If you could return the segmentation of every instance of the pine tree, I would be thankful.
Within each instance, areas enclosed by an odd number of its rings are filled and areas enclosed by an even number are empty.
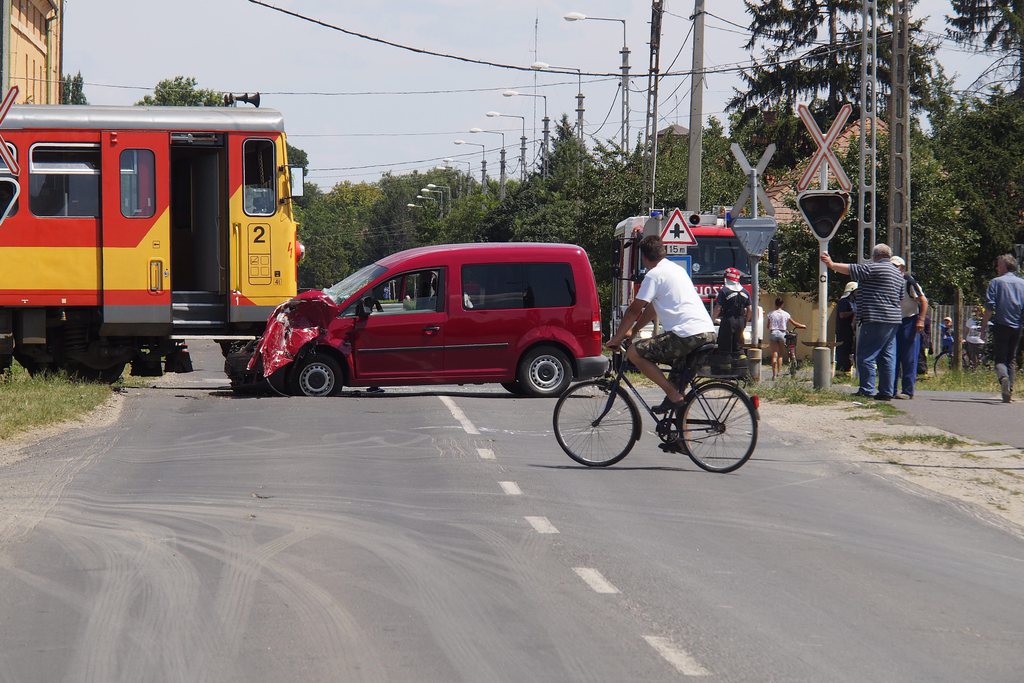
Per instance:
[[[952,9],[957,16],[947,17],[948,35],[961,44],[973,46],[983,45],[988,48],[1004,52],[985,73],[992,74],[1009,73],[1008,78],[998,79],[994,83],[1011,83],[1015,97],[1024,99],[1024,0],[952,0]]]
[[[751,18],[752,36],[745,47],[751,50],[763,48],[765,57],[740,74],[747,86],[746,91],[738,91],[728,105],[729,111],[741,111],[741,119],[744,123],[761,110],[779,108],[792,111],[799,100],[811,100],[814,113],[830,121],[847,101],[854,106],[853,121],[859,116],[860,81],[861,19],[862,0],[745,0],[746,9]],[[930,82],[935,44],[920,39],[921,22],[917,21],[910,28],[914,38],[911,53],[911,93],[916,105],[924,84]],[[884,108],[889,79],[890,34],[879,30],[878,65],[880,108]],[[880,30],[892,11],[892,0],[879,0],[878,7]]]
[[[61,93],[61,104],[87,105],[88,101],[84,93],[84,80],[80,71],[74,76],[66,75],[62,78]]]

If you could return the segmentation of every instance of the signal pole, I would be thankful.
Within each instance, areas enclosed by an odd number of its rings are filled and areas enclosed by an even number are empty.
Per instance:
[[[691,72],[689,150],[686,205],[689,212],[699,214],[701,207],[702,134],[702,97],[704,81],[703,51],[704,35],[704,0],[695,0],[694,16],[693,53]]]
[[[889,239],[894,253],[905,258],[908,273],[911,269],[911,197],[909,85],[910,0],[896,0],[893,4],[893,57],[890,114],[890,166]]]
[[[647,174],[649,183],[648,212],[655,209],[656,177],[658,142],[658,117],[657,113],[660,54],[661,23],[663,14],[663,0],[652,0],[652,7],[650,53],[650,62],[648,76],[646,135],[646,141],[649,153]]]
[[[877,109],[877,9],[876,0],[863,0],[862,13],[861,75],[860,96],[860,158],[858,200],[857,263],[863,263],[869,260],[876,241]]]

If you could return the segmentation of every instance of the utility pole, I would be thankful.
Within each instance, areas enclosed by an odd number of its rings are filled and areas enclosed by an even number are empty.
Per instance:
[[[622,116],[621,146],[624,154],[628,154],[629,148],[629,72],[630,68],[629,61],[629,57],[630,51],[626,43],[625,26],[625,21],[623,21],[623,28],[624,36],[622,49],[620,52],[622,56],[622,63],[621,67],[622,75],[622,84],[621,82],[622,94],[621,98]]]
[[[911,218],[910,117],[909,106],[910,0],[894,0],[893,7],[892,87],[889,111],[890,143],[890,165],[889,240],[894,253],[905,258],[908,273],[911,269]]]
[[[506,192],[506,150],[503,144],[500,153],[500,174],[499,197],[500,201],[504,201]]]
[[[646,143],[649,151],[648,168],[649,193],[647,211],[653,211],[655,207],[656,178],[658,143],[658,90],[659,78],[661,25],[663,14],[663,0],[652,0],[650,55],[648,78],[646,133]]]
[[[488,193],[487,181],[486,172],[486,159],[484,158],[481,163],[481,192],[485,197]]]
[[[860,99],[860,158],[858,200],[857,263],[869,262],[876,240],[876,225],[877,127],[877,0],[863,0],[862,13],[861,74]]]
[[[693,51],[691,74],[690,108],[689,152],[686,205],[689,213],[700,213],[701,205],[702,139],[702,97],[704,81],[703,51],[704,35],[704,0],[695,0],[694,16]]]

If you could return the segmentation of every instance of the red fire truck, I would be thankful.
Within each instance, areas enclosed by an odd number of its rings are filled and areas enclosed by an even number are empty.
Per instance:
[[[715,297],[723,285],[725,269],[735,267],[742,272],[741,282],[749,294],[752,288],[747,257],[731,228],[727,227],[724,210],[721,214],[692,214],[687,216],[690,230],[696,240],[696,245],[674,248],[667,258],[684,265],[688,262],[688,271],[698,292],[710,311]],[[612,330],[616,329],[624,312],[632,301],[644,275],[638,248],[640,239],[649,234],[661,235],[667,217],[660,212],[653,216],[634,216],[620,222],[615,229],[615,285],[613,289],[611,318]]]

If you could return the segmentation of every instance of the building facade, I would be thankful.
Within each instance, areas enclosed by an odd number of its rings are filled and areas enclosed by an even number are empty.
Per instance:
[[[13,86],[18,86],[20,90],[16,103],[59,104],[62,72],[63,0],[0,0],[0,87],[4,94]]]

